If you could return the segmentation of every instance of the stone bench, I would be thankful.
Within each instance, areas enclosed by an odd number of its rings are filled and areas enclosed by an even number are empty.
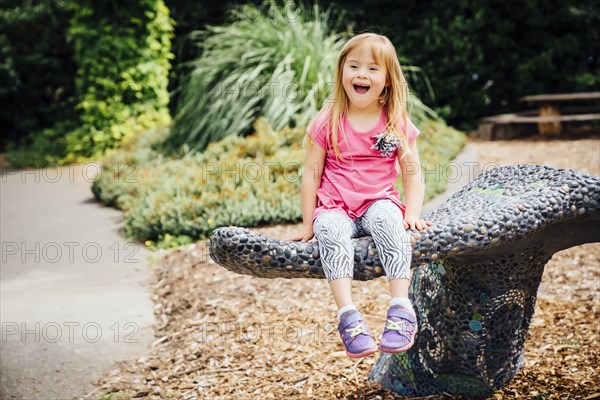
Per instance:
[[[524,344],[535,306],[537,292],[545,266],[555,252],[580,244],[600,241],[600,178],[573,171],[535,165],[518,165],[494,168],[480,175],[438,208],[423,216],[435,224],[422,232],[410,232],[414,240],[412,265],[414,269],[410,292],[416,310],[420,328],[414,345],[408,352],[398,355],[382,354],[369,376],[387,388],[402,395],[419,396],[459,393],[474,397],[486,396],[509,382],[523,365]],[[214,261],[233,272],[266,278],[324,278],[316,242],[286,242],[239,227],[224,227],[216,229],[210,240],[210,254]],[[355,250],[354,280],[367,280],[385,275],[371,237],[353,238]]]

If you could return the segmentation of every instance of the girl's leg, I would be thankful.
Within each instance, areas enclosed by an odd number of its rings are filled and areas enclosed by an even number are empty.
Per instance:
[[[354,250],[351,239],[358,231],[355,222],[346,215],[339,212],[330,211],[319,214],[314,223],[314,232],[319,244],[321,262],[338,308],[337,316],[339,321],[338,330],[348,356],[352,358],[363,357],[377,352],[377,346],[368,330],[364,324],[362,316],[352,302],[351,290],[354,264]]]
[[[352,286],[352,277],[343,277],[341,278],[335,279],[328,282],[332,291],[333,296],[337,306],[340,310],[348,306],[353,304],[351,292]]]
[[[402,214],[399,208],[389,200],[379,200],[371,205],[361,221],[365,230],[372,236],[377,248],[383,266],[389,281],[392,298],[390,304],[387,315],[385,328],[380,342],[379,349],[384,352],[397,353],[408,350],[414,343],[417,326],[417,322],[414,310],[408,296],[408,292],[410,280],[410,267],[412,259],[412,248],[409,235],[404,229]]]
[[[352,304],[351,286],[352,282],[354,262],[354,251],[351,239],[356,232],[356,227],[354,221],[344,214],[336,211],[328,211],[319,214],[314,223],[314,230],[315,236],[318,241],[321,261],[326,277],[332,291],[334,299],[339,309]]]
[[[402,278],[397,278],[395,279],[390,279],[389,284],[392,298],[407,298],[408,296],[410,281],[410,279]]]

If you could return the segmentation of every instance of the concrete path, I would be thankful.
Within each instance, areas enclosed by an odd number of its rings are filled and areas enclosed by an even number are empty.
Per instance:
[[[149,280],[148,253],[143,246],[127,243],[122,236],[122,214],[118,210],[102,206],[95,201],[90,190],[92,177],[100,170],[95,163],[57,169],[11,172],[4,171],[0,176],[0,240],[2,248],[0,271],[0,320],[2,327],[0,346],[0,399],[66,399],[81,398],[93,391],[92,382],[110,369],[115,361],[136,358],[145,353],[154,338],[152,325],[154,321],[153,306],[146,286]]]

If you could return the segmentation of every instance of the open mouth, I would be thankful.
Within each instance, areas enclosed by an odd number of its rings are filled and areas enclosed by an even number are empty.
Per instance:
[[[355,84],[353,85],[355,92],[356,92],[360,94],[365,94],[370,88],[370,86],[368,85],[359,84]]]

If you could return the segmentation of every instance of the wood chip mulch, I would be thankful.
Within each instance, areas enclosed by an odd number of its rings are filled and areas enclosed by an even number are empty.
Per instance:
[[[213,263],[208,254],[207,240],[169,251],[155,252],[160,261],[153,267],[152,297],[157,321],[155,341],[144,357],[119,363],[97,383],[97,394],[112,395],[112,399],[131,398],[167,399],[401,399],[398,395],[385,390],[366,379],[377,357],[371,356],[355,361],[346,357],[335,326],[335,305],[326,281],[317,279],[264,279],[234,274]],[[494,393],[494,399],[600,399],[600,243],[571,248],[556,254],[546,266],[528,339],[525,346],[525,365],[508,386]],[[531,162],[578,170],[600,176],[600,138],[571,141],[543,141],[535,139],[517,141],[473,143],[483,163],[511,164],[515,162]],[[390,295],[384,278],[354,284],[354,299],[374,336],[381,335]],[[256,229],[272,236],[284,238],[299,230],[298,224]],[[454,398],[449,395],[428,398]]]

